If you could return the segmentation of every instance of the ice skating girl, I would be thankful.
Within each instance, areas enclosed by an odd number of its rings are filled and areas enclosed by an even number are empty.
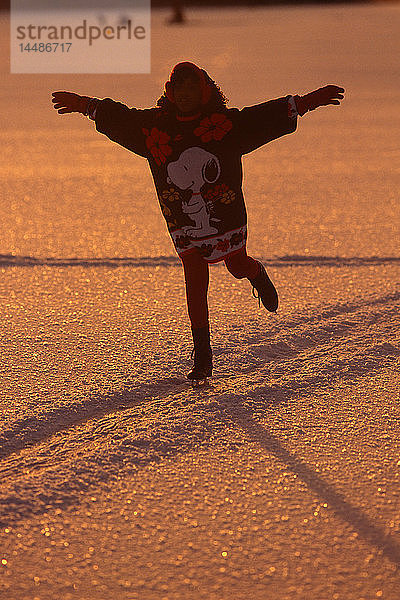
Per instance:
[[[242,156],[275,139],[295,131],[297,126],[297,116],[324,105],[338,105],[343,96],[344,89],[335,85],[328,85],[303,96],[289,95],[243,109],[227,108],[224,95],[205,70],[190,62],[180,62],[173,68],[163,94],[155,107],[147,109],[130,108],[109,98],[99,99],[68,92],[54,92],[52,102],[60,114],[78,112],[94,120],[97,130],[113,141],[148,160],[163,215],[176,250],[183,264],[185,279],[187,304],[194,344],[194,365],[187,378],[201,381],[212,374],[212,358],[207,297],[209,280],[209,263],[223,261],[231,274],[237,279],[248,278],[253,287],[253,294],[270,312],[276,312],[278,305],[278,295],[262,264],[246,253],[247,219],[242,189]]]

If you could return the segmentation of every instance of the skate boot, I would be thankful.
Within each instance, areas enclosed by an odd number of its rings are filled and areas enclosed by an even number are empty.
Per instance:
[[[192,328],[192,332],[194,344],[194,348],[191,357],[194,355],[194,366],[187,376],[193,383],[204,380],[208,377],[212,375],[212,350],[210,344],[210,336],[209,325],[201,328]]]
[[[253,285],[252,293],[254,297],[258,299],[260,307],[260,300],[266,309],[271,312],[276,312],[278,305],[278,294],[273,284],[269,278],[263,265],[259,261],[255,261],[260,265],[260,272],[254,279],[250,279],[250,283]],[[257,289],[258,295],[254,294]]]

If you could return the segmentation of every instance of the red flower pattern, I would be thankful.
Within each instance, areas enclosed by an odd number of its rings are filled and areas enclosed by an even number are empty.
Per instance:
[[[216,244],[216,249],[222,251],[226,251],[229,247],[230,245],[229,240],[219,240],[217,246]]]
[[[243,232],[239,232],[233,234],[230,239],[230,246],[232,247],[239,244],[243,241],[244,237]]]
[[[203,142],[208,142],[212,140],[220,141],[232,128],[232,123],[224,114],[218,113],[213,113],[210,117],[206,117],[201,121],[199,126],[194,130],[194,134],[199,137],[200,137]]]
[[[206,192],[205,197],[210,200],[211,200],[218,197],[223,194],[223,193],[228,191],[228,186],[224,183],[220,183],[222,184],[217,184],[211,188]]]
[[[203,256],[207,257],[211,256],[214,250],[215,246],[214,246],[211,244],[202,244],[200,248],[199,249],[200,254]]]
[[[185,235],[181,235],[176,237],[175,243],[177,247],[183,249],[189,246],[190,242],[189,238]]]
[[[149,133],[148,129],[143,128],[142,130],[146,137],[146,146],[150,151],[158,165],[165,163],[167,158],[172,152],[172,148],[168,144],[170,137],[166,132],[160,130],[155,127],[153,127]]]

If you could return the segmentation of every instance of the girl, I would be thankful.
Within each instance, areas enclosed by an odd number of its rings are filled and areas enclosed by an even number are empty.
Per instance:
[[[203,380],[212,374],[212,358],[207,297],[209,278],[209,263],[224,261],[229,272],[237,279],[248,278],[253,287],[253,294],[270,312],[276,312],[278,305],[278,295],[262,264],[246,253],[247,219],[242,189],[242,171],[241,156],[281,136],[294,132],[297,126],[297,116],[324,105],[339,105],[345,89],[334,85],[329,85],[302,96],[289,95],[240,110],[226,107],[227,99],[205,70],[190,62],[181,62],[174,67],[155,108],[145,109],[130,108],[109,98],[101,100],[68,92],[54,92],[52,101],[59,114],[79,112],[93,120],[98,131],[129,150],[147,159],[152,173],[160,205],[176,250],[183,264],[185,279],[187,304],[194,344],[194,365],[187,377],[193,381]]]

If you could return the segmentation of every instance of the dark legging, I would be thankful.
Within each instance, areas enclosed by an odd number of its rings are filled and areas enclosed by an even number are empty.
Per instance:
[[[194,250],[180,256],[183,264],[184,270],[188,311],[190,321],[193,328],[198,328],[203,327],[208,324],[209,315],[207,297],[209,281],[209,265],[197,251],[198,250]],[[252,279],[256,277],[259,272],[259,266],[256,260],[247,255],[245,246],[239,251],[223,260],[229,272],[237,279],[247,278]]]

